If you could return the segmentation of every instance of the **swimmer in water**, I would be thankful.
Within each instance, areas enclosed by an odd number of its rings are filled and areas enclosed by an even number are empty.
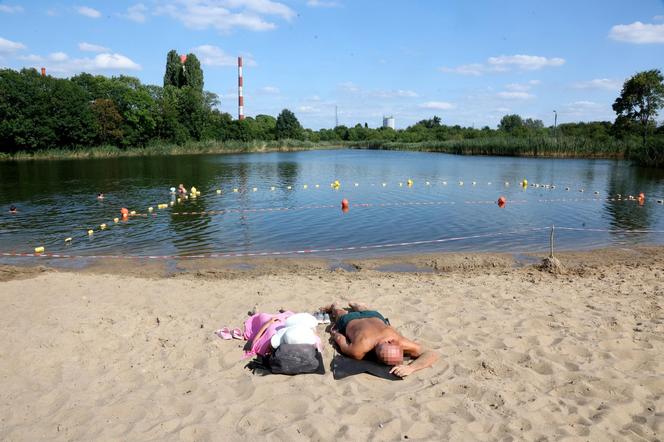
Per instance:
[[[104,194],[100,192],[99,194],[98,192],[97,199],[99,200],[103,200],[104,198]]]
[[[178,193],[183,194],[187,194],[187,191],[183,184],[179,184],[178,189]]]
[[[9,212],[13,214],[17,213],[17,209],[16,206],[12,205],[11,207],[10,205]]]

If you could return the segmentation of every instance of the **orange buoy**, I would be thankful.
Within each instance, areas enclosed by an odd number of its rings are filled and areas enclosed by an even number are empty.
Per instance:
[[[349,201],[346,199],[342,199],[341,204],[342,210],[347,211],[349,208]]]
[[[127,218],[129,214],[129,210],[126,208],[121,208],[121,211],[120,211],[123,218]]]
[[[504,196],[500,196],[497,201],[498,206],[501,208],[503,208],[505,206],[506,202],[506,198]]]

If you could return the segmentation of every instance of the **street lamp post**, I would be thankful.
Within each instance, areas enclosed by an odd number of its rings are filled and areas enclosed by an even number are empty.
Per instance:
[[[554,136],[557,136],[557,111],[555,110],[553,110],[554,116]]]

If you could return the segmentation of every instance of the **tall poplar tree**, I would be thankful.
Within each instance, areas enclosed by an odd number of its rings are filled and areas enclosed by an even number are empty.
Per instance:
[[[182,86],[183,80],[183,71],[179,56],[176,50],[172,50],[168,52],[164,77],[164,87],[170,85],[179,88]]]

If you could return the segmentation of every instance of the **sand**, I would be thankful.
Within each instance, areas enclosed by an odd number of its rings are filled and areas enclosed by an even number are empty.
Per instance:
[[[423,268],[419,273],[389,273],[374,271],[386,261],[347,262],[342,266],[360,271],[329,270],[318,261],[257,266],[187,263],[174,274],[153,266],[95,266],[80,270],[3,267],[0,273],[0,323],[2,327],[0,358],[0,435],[1,441],[70,440],[176,441],[295,440],[664,440],[664,248],[620,250],[558,256],[568,269],[564,275],[553,275],[500,256],[415,257],[409,264]],[[252,374],[241,359],[241,341],[222,341],[212,333],[221,326],[240,326],[251,308],[273,312],[282,307],[307,312],[331,300],[362,301],[378,307],[400,332],[440,352],[441,360],[433,367],[394,383],[363,374],[335,382],[328,368],[334,351],[325,338],[324,358],[328,371],[325,375],[261,376]]]

